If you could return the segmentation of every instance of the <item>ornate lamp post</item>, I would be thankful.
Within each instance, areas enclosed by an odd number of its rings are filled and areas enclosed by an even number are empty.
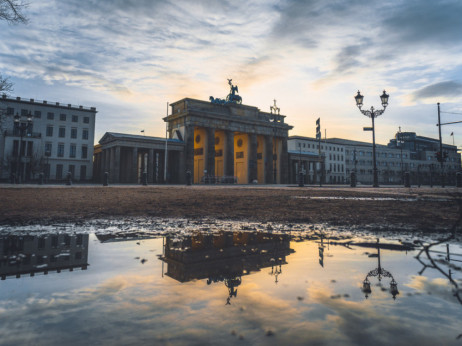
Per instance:
[[[367,279],[370,277],[377,277],[380,283],[383,276],[392,279],[390,283],[390,292],[393,298],[396,299],[396,297],[399,293],[397,283],[390,272],[382,268],[380,260],[380,254],[379,239],[377,239],[378,259],[378,267],[370,271],[366,276],[365,280],[363,281],[363,285],[362,290],[365,295],[366,300],[372,291],[370,281]]]
[[[388,104],[389,95],[384,90],[382,95],[380,96],[383,108],[382,110],[375,110],[373,106],[371,106],[370,110],[362,110],[364,96],[361,95],[359,89],[357,95],[355,96],[356,104],[361,112],[363,114],[372,119],[373,144],[373,187],[379,187],[378,182],[378,173],[376,163],[376,157],[375,134],[375,118],[383,114]]]
[[[14,128],[16,133],[19,133],[20,139],[18,146],[18,153],[16,169],[17,178],[16,183],[20,183],[22,181],[21,158],[21,149],[22,141],[23,137],[27,134],[27,131],[31,128],[32,122],[32,115],[30,111],[28,115],[27,113],[27,122],[21,122],[21,117],[17,112],[14,118]]]

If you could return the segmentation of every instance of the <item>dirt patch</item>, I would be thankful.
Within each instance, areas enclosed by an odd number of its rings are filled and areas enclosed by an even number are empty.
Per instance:
[[[462,197],[455,188],[380,188],[376,189],[368,188],[292,187],[254,186],[132,186],[74,186],[70,187],[58,186],[31,187],[25,186],[6,186],[0,187],[0,223],[4,225],[33,224],[51,224],[55,222],[76,222],[93,219],[116,217],[177,217],[194,219],[203,218],[273,222],[325,223],[334,225],[355,226],[376,225],[380,227],[402,228],[429,231],[451,228],[459,218],[458,202]],[[334,198],[311,198],[313,197],[336,197]]]

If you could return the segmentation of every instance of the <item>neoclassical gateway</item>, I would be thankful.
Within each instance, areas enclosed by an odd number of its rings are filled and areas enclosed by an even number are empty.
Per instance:
[[[279,114],[279,108],[273,105],[270,113],[260,111],[257,107],[242,105],[242,99],[238,94],[238,87],[232,85],[232,80],[228,80],[230,92],[226,99],[209,98],[211,102],[188,98],[171,103],[171,114],[164,118],[168,125],[169,140],[165,149],[166,140],[161,138],[110,133],[106,133],[95,148],[95,171],[101,181],[105,171],[109,173],[110,182],[125,183],[141,182],[142,177],[145,172],[149,183],[169,182],[174,183],[186,183],[189,176],[192,183],[211,182],[235,182],[240,184],[257,183],[263,184],[280,183],[289,183],[288,132],[292,127],[284,122],[285,116]],[[164,160],[166,151],[168,160]]]

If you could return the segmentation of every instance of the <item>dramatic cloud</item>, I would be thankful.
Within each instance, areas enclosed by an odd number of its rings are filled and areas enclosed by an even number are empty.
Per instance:
[[[106,131],[137,132],[144,127],[150,135],[162,135],[162,117],[165,113],[165,103],[188,97],[207,99],[211,94],[222,98],[227,92],[226,77],[238,84],[244,103],[267,109],[275,97],[289,124],[296,126],[291,134],[310,135],[315,118],[321,117],[331,136],[365,140],[368,135],[360,132],[352,138],[353,126],[363,126],[350,120],[358,117],[350,96],[359,89],[367,96],[385,89],[392,94],[382,129],[397,127],[397,119],[406,119],[407,123],[399,123],[407,129],[428,136],[433,129],[428,122],[417,128],[411,128],[422,115],[422,109],[415,108],[417,103],[431,100],[431,93],[437,91],[456,107],[462,101],[459,82],[462,78],[462,44],[459,39],[462,26],[458,16],[462,11],[462,5],[458,0],[434,2],[410,1],[378,1],[350,0],[341,2],[282,0],[254,0],[246,2],[201,0],[197,1],[74,0],[62,1],[31,1],[27,15],[31,22],[26,26],[11,26],[1,22],[0,71],[15,83],[15,95],[73,103],[77,101],[67,99],[68,95],[78,95],[78,102],[90,106],[96,106],[99,112],[96,140]],[[378,131],[378,142],[387,142],[390,133]],[[126,122],[128,108],[137,121]],[[47,83],[44,89],[36,81]]]
[[[413,95],[414,100],[418,100],[422,98],[430,98],[434,99],[435,97],[452,98],[452,97],[461,98],[462,96],[462,84],[454,81],[446,81],[426,86],[423,88],[416,91]]]

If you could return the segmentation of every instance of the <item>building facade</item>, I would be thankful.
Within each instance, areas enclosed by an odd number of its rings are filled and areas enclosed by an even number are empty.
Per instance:
[[[94,180],[102,183],[106,172],[108,175],[109,183],[142,183],[143,172],[147,174],[147,183],[175,183],[184,182],[184,143],[176,139],[169,139],[166,147],[166,140],[161,138],[155,137],[125,134],[110,132],[107,131],[95,147],[94,160]]]
[[[318,183],[337,184],[341,184],[345,183],[346,179],[345,154],[343,145],[332,142],[327,139],[319,141],[315,138],[298,136],[290,136],[288,142],[288,147],[291,160],[291,167],[292,177],[291,182],[294,182],[293,177],[296,172],[300,172],[297,168],[301,165],[301,170],[305,177],[305,183],[312,184]],[[297,161],[298,156],[301,156],[300,162]]]
[[[89,108],[56,102],[39,101],[34,99],[12,98],[3,95],[0,100],[0,179],[4,181],[9,180],[14,176],[25,182],[37,179],[39,174],[43,173],[46,180],[59,181],[65,178],[69,171],[74,181],[87,181],[92,179],[93,173],[93,151],[96,111],[94,107]],[[32,121],[22,136],[14,121],[15,116],[19,117],[21,123],[27,126],[27,116],[31,117]]]
[[[440,183],[443,174],[447,184],[455,184],[456,175],[461,169],[461,158],[456,146],[443,144],[443,151],[448,153],[446,160],[442,165],[437,160],[435,155],[439,148],[439,140],[430,138],[418,136],[414,133],[406,133],[407,137],[397,140],[398,134],[387,145],[376,144],[376,162],[379,175],[379,184],[404,184],[404,174],[408,171],[412,184],[423,184],[430,185]],[[373,184],[373,152],[371,143],[336,138],[332,138],[328,141],[344,146],[346,174],[346,182],[349,182],[351,172],[356,172],[358,183]]]
[[[185,170],[190,173],[193,182],[198,183],[212,179],[214,181],[228,181],[233,180],[239,184],[258,183],[262,184],[283,183],[289,183],[287,138],[288,132],[292,127],[284,122],[285,116],[279,114],[262,112],[258,108],[231,102],[223,104],[186,98],[171,104],[171,114],[163,119],[168,122],[168,132],[170,138],[176,138],[184,142],[184,150]]]

